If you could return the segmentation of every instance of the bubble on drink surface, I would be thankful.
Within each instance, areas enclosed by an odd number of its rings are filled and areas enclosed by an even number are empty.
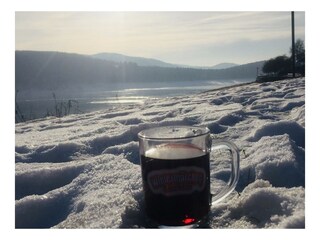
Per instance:
[[[193,145],[187,144],[164,144],[150,149],[146,151],[145,156],[151,158],[169,160],[186,159],[199,157],[205,155],[205,152],[201,149]]]

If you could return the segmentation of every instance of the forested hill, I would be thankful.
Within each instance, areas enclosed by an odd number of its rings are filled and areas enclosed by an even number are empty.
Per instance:
[[[257,68],[261,69],[264,61],[256,62],[225,69],[205,69],[160,67],[140,66],[134,63],[118,63],[94,58],[85,55],[55,52],[27,51],[15,51],[15,73],[16,89],[23,90],[33,89],[34,90],[58,90],[91,88],[108,89],[108,83],[125,82],[148,82],[171,81],[183,81],[190,80],[194,81],[205,80],[220,80],[225,79],[226,81],[237,79],[255,79],[257,72]]]

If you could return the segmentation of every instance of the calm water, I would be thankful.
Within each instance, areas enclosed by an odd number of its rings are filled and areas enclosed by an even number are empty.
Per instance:
[[[16,122],[23,121],[20,119],[27,120],[42,118],[48,116],[63,116],[69,114],[74,114],[94,111],[117,107],[130,104],[143,104],[147,99],[167,97],[193,94],[209,90],[239,83],[253,81],[253,79],[241,79],[241,81],[209,81],[193,82],[189,81],[174,83],[148,83],[135,83],[127,84],[124,86],[110,86],[110,90],[103,91],[95,90],[97,91],[75,92],[38,92],[34,93],[19,91],[16,97]]]

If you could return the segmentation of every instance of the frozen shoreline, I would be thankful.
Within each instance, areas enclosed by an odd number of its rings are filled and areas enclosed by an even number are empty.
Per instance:
[[[59,119],[53,117],[45,119],[16,124],[16,227],[93,228],[142,228],[146,227],[143,211],[143,200],[138,151],[137,134],[140,130],[155,126],[178,125],[206,125],[216,139],[228,139],[235,142],[241,150],[241,176],[235,192],[223,202],[213,207],[208,217],[208,227],[215,228],[303,228],[305,224],[304,209],[305,114],[305,82],[303,78],[283,80],[278,82],[257,84],[248,83],[244,85],[211,90],[199,94],[159,99],[155,102],[151,100],[140,106],[127,106],[117,110],[92,112],[79,115],[72,115]],[[213,166],[215,173],[211,176],[213,183],[212,191],[225,184],[227,174],[219,154]]]

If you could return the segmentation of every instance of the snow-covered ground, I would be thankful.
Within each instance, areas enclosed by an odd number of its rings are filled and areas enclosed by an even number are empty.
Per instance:
[[[207,228],[305,228],[305,79],[301,78],[293,80],[285,80],[272,83],[252,84],[187,96],[151,100],[136,106],[124,106],[119,109],[95,112],[79,115],[72,115],[62,118],[50,118],[24,123],[16,124],[15,191],[15,216],[17,228],[142,228],[146,227],[138,149],[137,134],[140,130],[156,126],[177,125],[204,125],[210,129],[214,139],[227,139],[236,143],[241,150],[241,175],[235,192],[222,202],[214,206],[208,217]],[[222,154],[211,153],[215,160],[212,166],[212,192],[224,185],[227,180],[228,175]]]

